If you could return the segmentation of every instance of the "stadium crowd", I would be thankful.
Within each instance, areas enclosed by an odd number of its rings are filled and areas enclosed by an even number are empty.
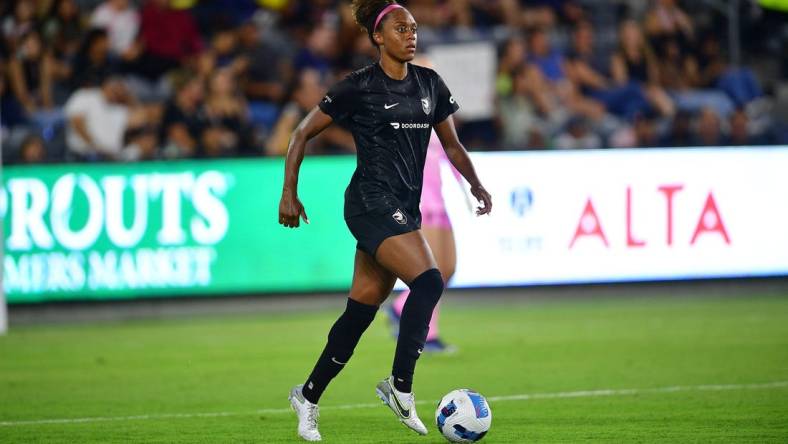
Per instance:
[[[328,86],[349,72],[376,60],[377,51],[352,20],[348,2],[332,0],[9,0],[0,5],[0,83],[3,160],[8,163],[270,156],[284,155],[291,130],[323,96]],[[666,0],[603,1],[597,0],[402,0],[419,22],[420,52],[437,42],[490,41],[498,48],[493,117],[457,123],[469,149],[564,149],[633,147],[739,145],[785,143],[785,131],[774,115],[774,89],[783,81],[785,66],[752,62],[779,60],[779,45],[770,45],[775,27],[785,26],[747,0],[741,3],[744,63],[736,67],[728,58],[725,18],[705,2]],[[312,153],[351,153],[355,149],[351,135],[339,127],[331,127],[310,144]]]

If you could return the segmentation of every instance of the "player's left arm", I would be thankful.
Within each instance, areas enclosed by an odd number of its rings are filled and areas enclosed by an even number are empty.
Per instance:
[[[491,212],[492,202],[490,193],[484,188],[479,179],[467,151],[458,138],[451,114],[450,114],[447,118],[434,126],[437,135],[440,140],[448,158],[452,164],[463,176],[471,184],[471,193],[482,205],[477,208],[477,215],[487,214]]]

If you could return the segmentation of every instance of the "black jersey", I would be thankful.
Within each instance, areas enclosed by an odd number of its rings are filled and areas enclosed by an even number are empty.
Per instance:
[[[352,73],[331,88],[319,105],[320,109],[341,126],[352,132],[357,149],[357,167],[345,194],[345,218],[370,212],[402,209],[420,220],[419,208],[425,159],[432,127],[445,119],[459,108],[444,82],[435,71],[409,63],[407,75],[403,80],[392,79],[376,63]]]

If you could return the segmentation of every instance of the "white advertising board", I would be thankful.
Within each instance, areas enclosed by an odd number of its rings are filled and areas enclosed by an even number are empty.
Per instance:
[[[476,153],[472,156],[479,176],[493,196],[493,214],[479,218],[470,212],[463,193],[451,178],[444,180],[444,192],[457,243],[458,264],[452,287],[525,285],[788,275],[788,147],[662,150],[658,149],[512,153]]]

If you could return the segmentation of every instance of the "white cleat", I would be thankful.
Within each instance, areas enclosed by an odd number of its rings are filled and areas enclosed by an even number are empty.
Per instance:
[[[400,421],[406,426],[421,435],[425,435],[429,432],[418,416],[415,407],[415,399],[413,393],[403,393],[396,390],[393,385],[391,377],[389,377],[377,384],[376,389],[377,396],[391,409]]]
[[[298,418],[298,433],[300,437],[307,441],[321,441],[321,436],[318,430],[317,421],[319,417],[319,409],[317,404],[313,404],[304,398],[302,391],[303,384],[295,386],[291,391],[288,398],[292,407]]]

